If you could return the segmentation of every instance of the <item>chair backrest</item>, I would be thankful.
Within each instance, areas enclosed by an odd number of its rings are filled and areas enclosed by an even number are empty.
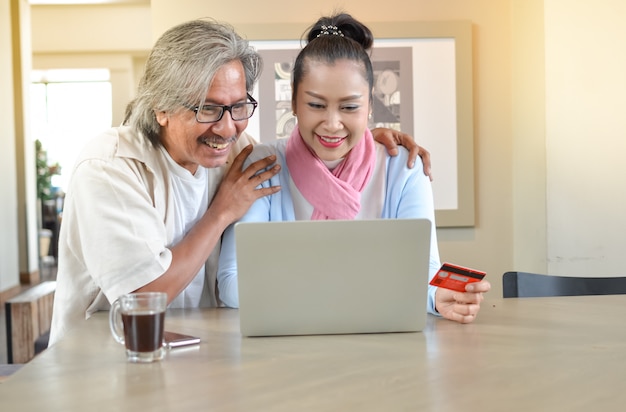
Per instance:
[[[622,294],[626,294],[626,277],[574,277],[545,275],[522,272],[507,272],[503,274],[503,298],[518,297],[537,297],[560,296],[599,295]]]

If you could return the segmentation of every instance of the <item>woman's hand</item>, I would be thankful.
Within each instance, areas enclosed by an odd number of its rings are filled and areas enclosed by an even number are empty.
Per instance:
[[[482,281],[473,283],[466,285],[465,292],[458,292],[442,288],[438,288],[435,295],[435,309],[445,318],[461,323],[470,323],[474,321],[480,309],[480,304],[484,298],[483,294],[489,291],[491,287],[489,281],[482,280]]]

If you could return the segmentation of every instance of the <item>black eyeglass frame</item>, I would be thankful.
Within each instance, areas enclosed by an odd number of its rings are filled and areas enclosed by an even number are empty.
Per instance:
[[[233,121],[239,121],[246,120],[252,117],[255,111],[258,106],[258,102],[247,92],[247,98],[249,101],[242,103],[238,103],[231,105],[214,105],[192,106],[187,106],[187,108],[195,113],[196,121],[199,123],[213,123],[218,122],[222,119],[225,112],[228,111]],[[202,121],[198,119],[198,111],[203,107],[220,108],[221,112],[216,120],[208,121]],[[253,104],[253,108],[249,116],[244,118],[238,119],[234,119],[232,110],[234,106]]]

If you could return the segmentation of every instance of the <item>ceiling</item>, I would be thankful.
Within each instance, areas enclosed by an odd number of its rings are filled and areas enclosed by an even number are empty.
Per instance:
[[[34,5],[77,5],[100,4],[150,4],[150,0],[28,0],[29,4]]]

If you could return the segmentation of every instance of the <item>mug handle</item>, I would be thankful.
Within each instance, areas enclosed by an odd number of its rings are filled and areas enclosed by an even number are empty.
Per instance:
[[[125,342],[120,310],[121,308],[121,303],[118,298],[112,305],[109,312],[109,324],[111,332],[114,338],[117,342],[121,344],[125,344]]]

